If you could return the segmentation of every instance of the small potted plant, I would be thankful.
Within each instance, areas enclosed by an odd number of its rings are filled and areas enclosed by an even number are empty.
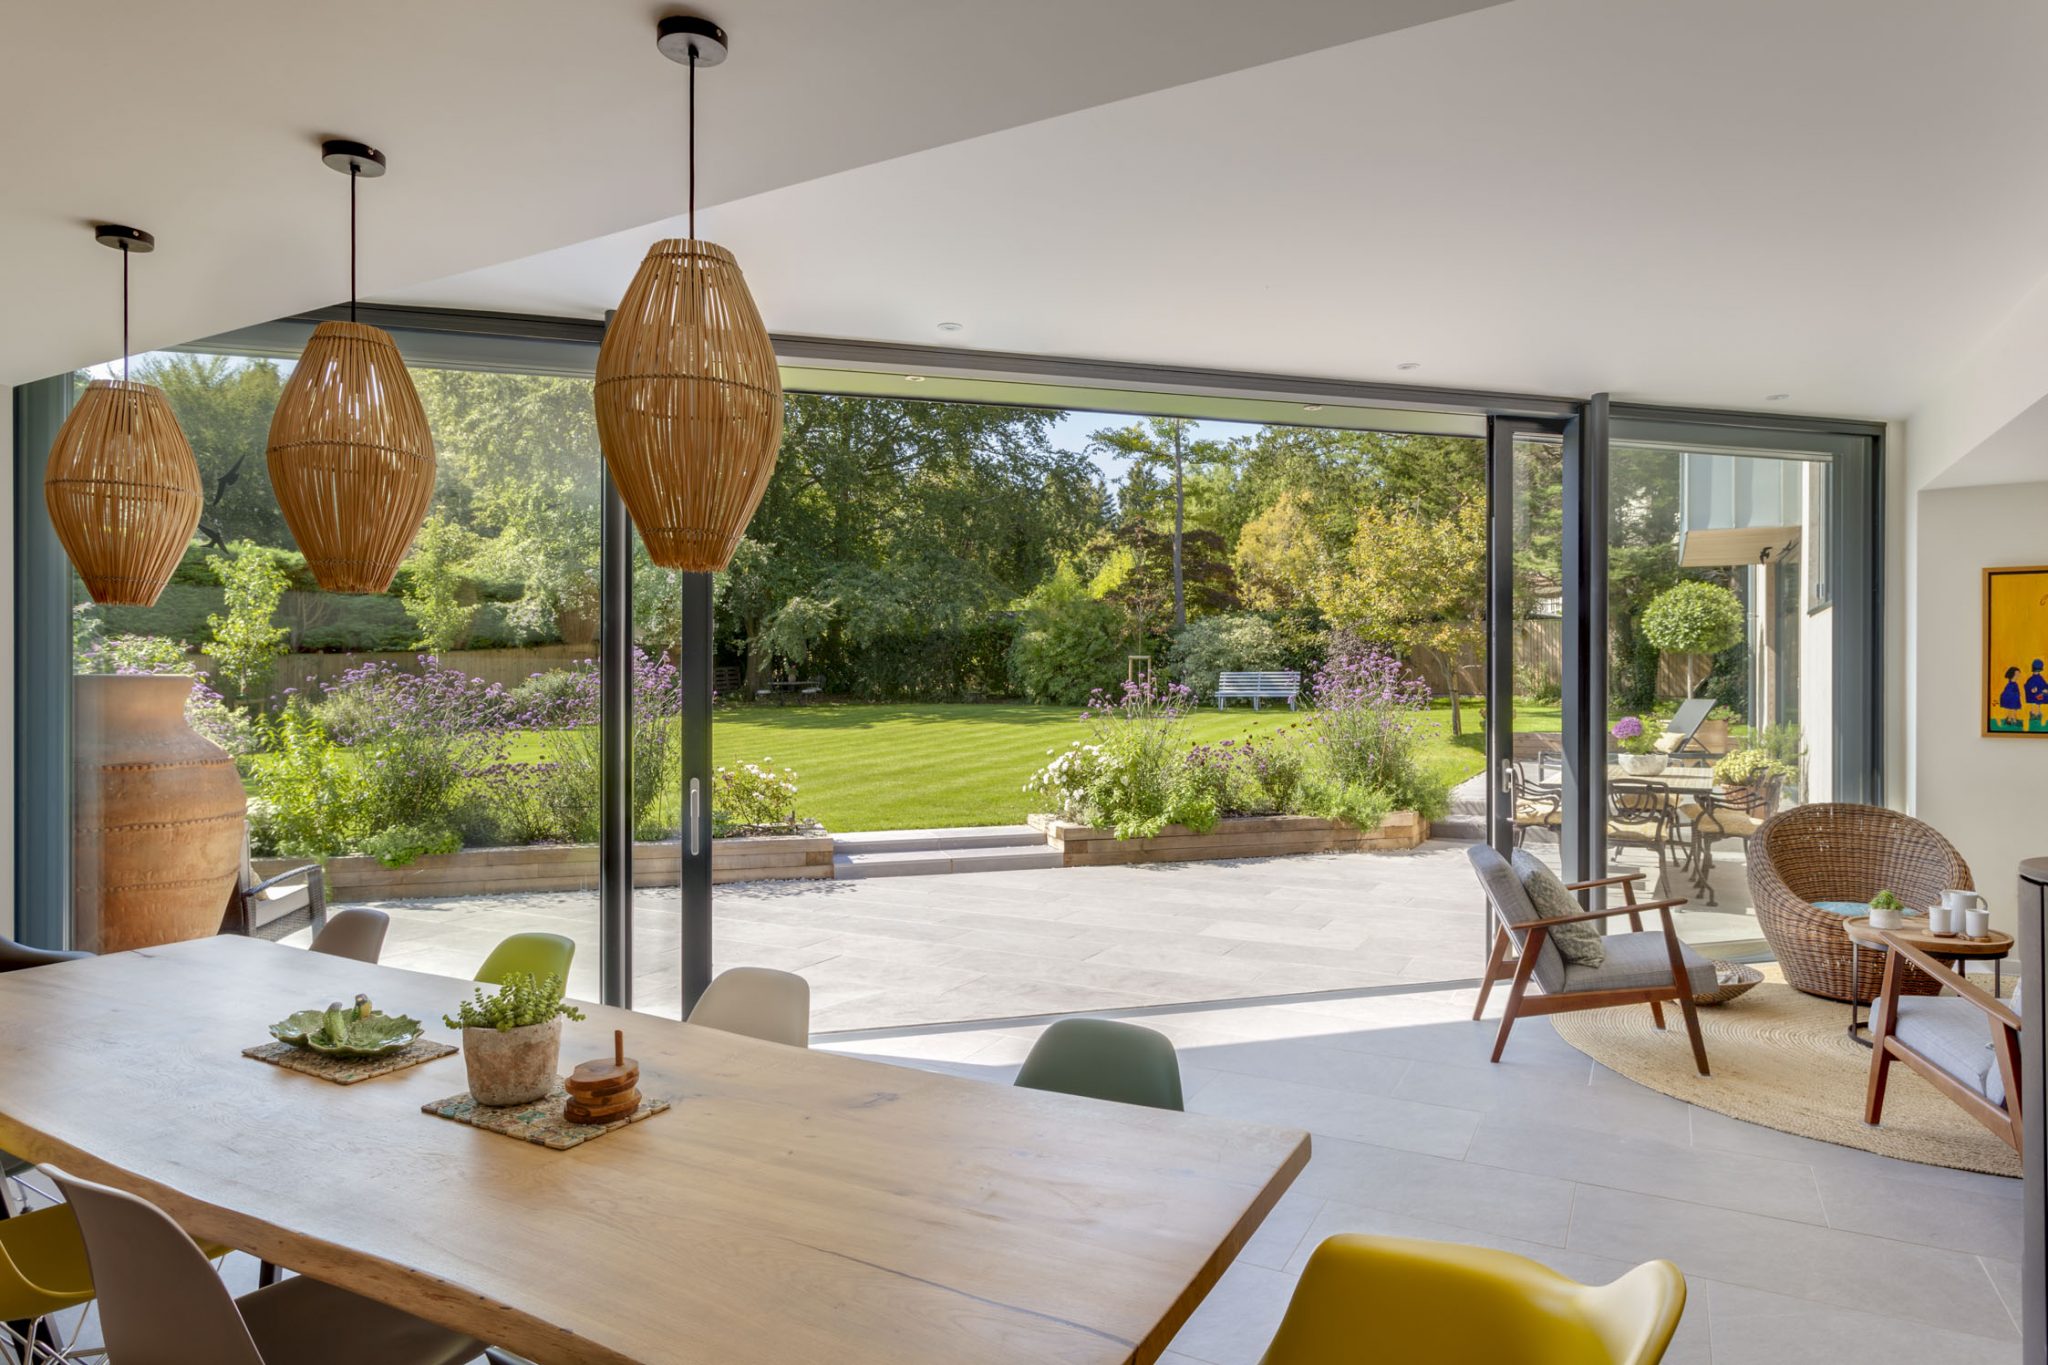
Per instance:
[[[1638,716],[1623,716],[1613,724],[1610,731],[1619,751],[1618,762],[1623,771],[1634,776],[1654,776],[1664,772],[1669,757],[1657,751],[1655,737]]]
[[[1888,888],[1876,893],[1869,902],[1869,923],[1873,929],[1892,930],[1900,928],[1905,907],[1897,895]]]
[[[1729,805],[1759,811],[1767,816],[1774,809],[1782,784],[1796,776],[1796,769],[1760,748],[1746,748],[1727,755],[1714,764],[1713,775],[1715,783],[1727,792]]]
[[[559,976],[536,978],[526,973],[511,973],[492,996],[479,986],[472,1000],[462,1002],[454,1015],[443,1016],[446,1026],[463,1030],[463,1050],[471,1094],[479,1104],[495,1107],[528,1104],[545,1097],[556,1085],[561,1018],[581,1020],[586,1016],[563,999],[564,983]]]

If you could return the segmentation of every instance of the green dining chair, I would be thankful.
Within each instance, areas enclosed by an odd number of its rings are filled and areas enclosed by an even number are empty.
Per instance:
[[[1178,1059],[1171,1041],[1159,1032],[1133,1024],[1093,1018],[1067,1018],[1048,1027],[1032,1047],[1014,1083],[1020,1087],[1176,1111],[1184,1109]]]
[[[571,939],[560,935],[540,932],[524,932],[509,936],[494,948],[475,974],[474,981],[491,985],[502,985],[508,975],[524,972],[537,980],[550,976],[559,977],[566,987],[576,946]]]

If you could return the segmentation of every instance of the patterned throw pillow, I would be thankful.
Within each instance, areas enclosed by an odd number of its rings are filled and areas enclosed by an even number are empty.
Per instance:
[[[1540,918],[1546,918],[1583,913],[1586,909],[1547,866],[1527,850],[1514,850],[1511,862]],[[1548,928],[1547,934],[1567,963],[1595,968],[1604,965],[1606,955],[1599,921],[1582,921]]]

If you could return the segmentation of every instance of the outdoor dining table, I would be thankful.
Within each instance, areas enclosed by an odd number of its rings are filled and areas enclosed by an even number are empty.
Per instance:
[[[366,993],[378,1008],[426,1021],[430,1036],[460,1041],[441,1021],[473,983],[324,956],[248,938],[220,937],[0,975],[0,1148],[130,1190],[160,1205],[190,1232],[401,1308],[549,1365],[554,1362],[1140,1362],[1157,1358],[1309,1158],[1307,1134],[1227,1120],[1090,1101],[770,1043],[628,1011],[586,1005],[587,1021],[564,1024],[562,1065],[608,1053],[615,1028],[642,1065],[641,1091],[674,1107],[561,1152],[422,1113],[421,1105],[467,1090],[459,1055],[345,1086],[241,1056],[289,1012]]]

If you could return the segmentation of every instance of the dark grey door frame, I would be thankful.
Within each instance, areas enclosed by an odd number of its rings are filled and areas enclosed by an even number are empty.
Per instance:
[[[69,948],[71,926],[71,720],[72,676],[71,566],[47,514],[42,484],[49,450],[73,402],[75,381],[69,373],[15,388],[13,409],[14,653],[14,928],[19,940],[36,946]]]

